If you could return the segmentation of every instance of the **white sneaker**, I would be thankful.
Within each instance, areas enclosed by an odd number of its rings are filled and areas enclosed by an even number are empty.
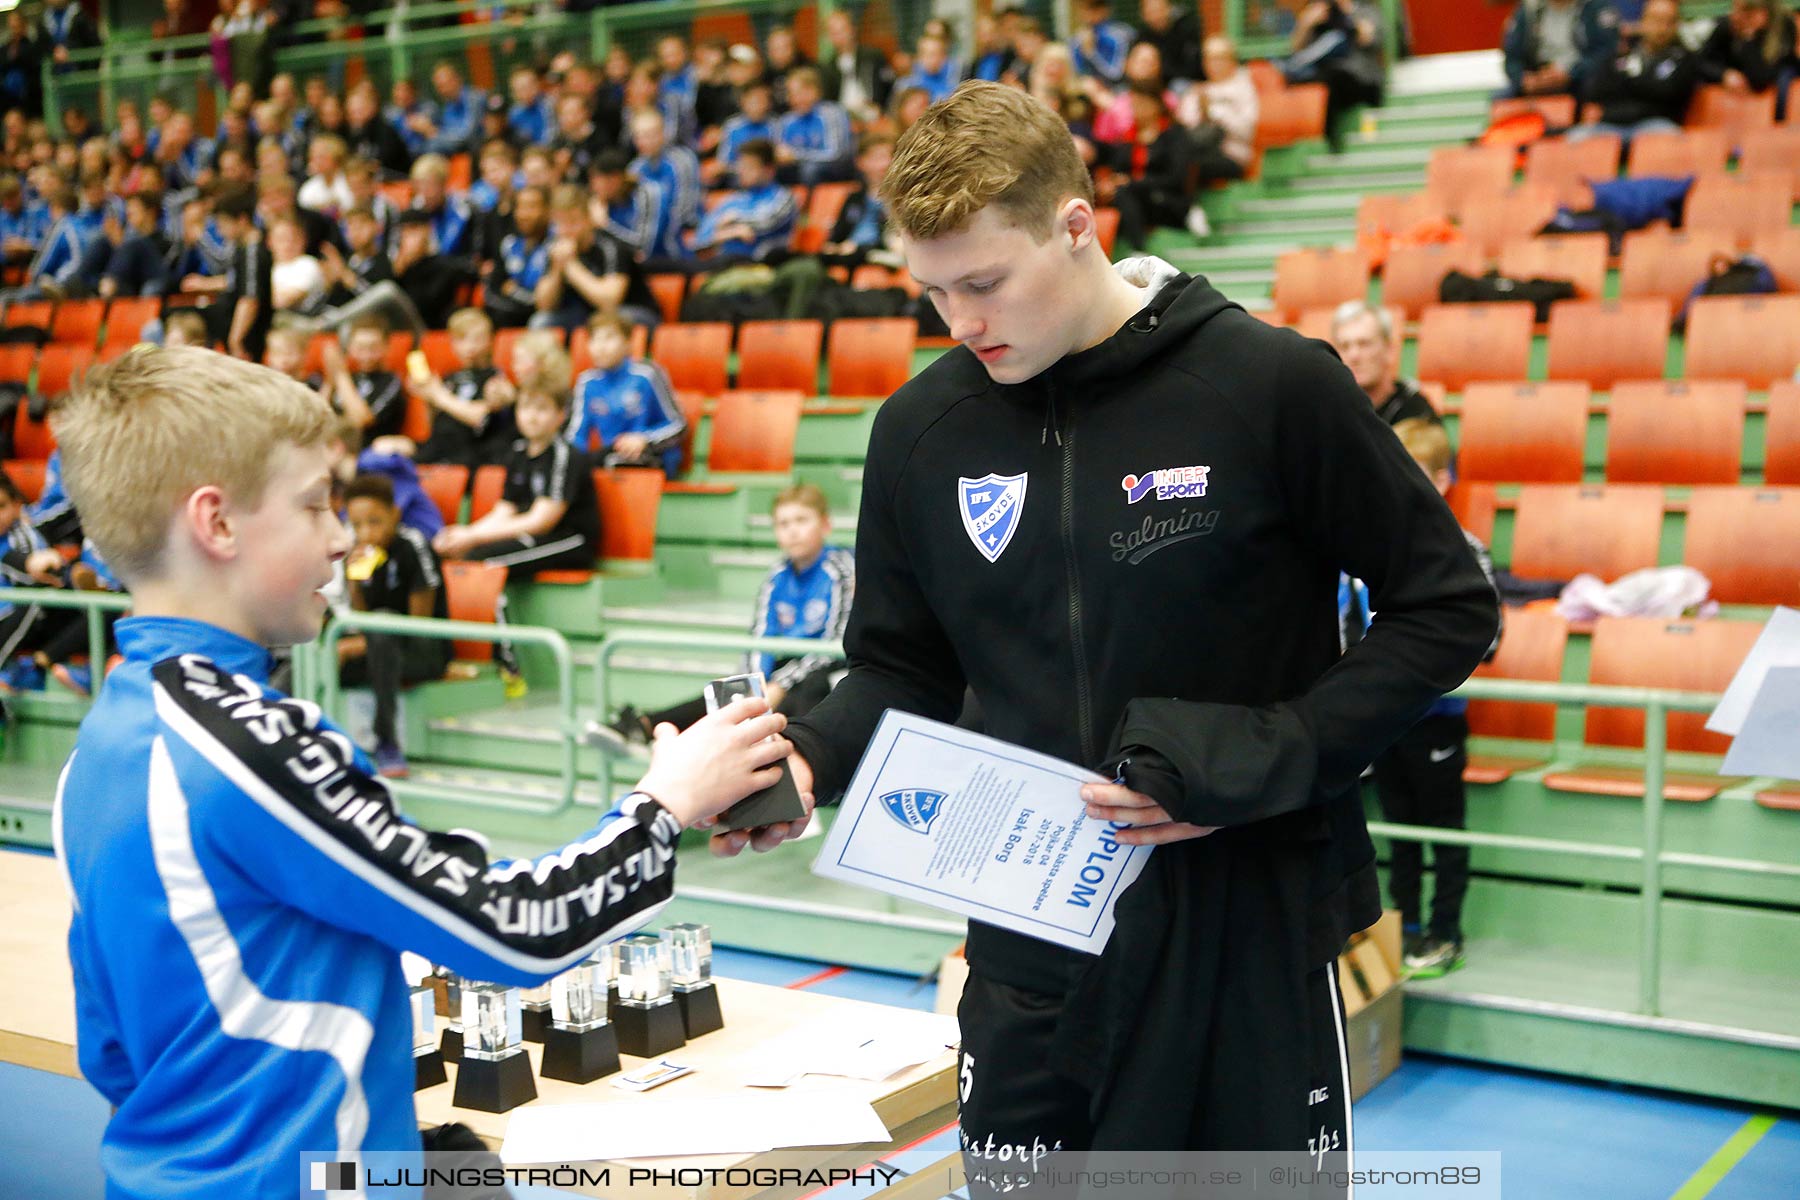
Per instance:
[[[1209,219],[1204,209],[1198,204],[1189,209],[1186,220],[1186,226],[1189,232],[1197,239],[1205,239],[1209,237],[1212,231]]]

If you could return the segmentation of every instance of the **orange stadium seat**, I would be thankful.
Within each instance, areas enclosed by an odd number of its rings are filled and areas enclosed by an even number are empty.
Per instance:
[[[1470,205],[1461,213],[1459,227],[1463,237],[1478,246],[1487,257],[1497,257],[1507,244],[1536,235],[1554,215],[1557,207],[1554,191],[1547,185],[1534,183],[1499,189],[1485,197],[1482,203]]]
[[[1800,228],[1784,228],[1764,232],[1756,236],[1751,244],[1751,253],[1763,259],[1769,266],[1781,291],[1800,291]]]
[[[1800,486],[1800,383],[1782,381],[1773,385],[1768,392],[1765,431],[1764,482],[1771,485]]]
[[[1777,95],[1773,87],[1761,93],[1739,93],[1718,84],[1702,84],[1697,90],[1689,108],[1686,123],[1689,128],[1717,129],[1725,133],[1732,147],[1742,146],[1745,136],[1774,127]]]
[[[103,349],[109,350],[115,347],[128,347],[140,341],[143,328],[160,314],[161,301],[154,297],[127,297],[113,300],[106,313]]]
[[[1552,605],[1545,604],[1507,610],[1495,659],[1476,668],[1475,677],[1544,682],[1560,682],[1568,633],[1567,623]],[[1478,736],[1550,742],[1555,738],[1556,706],[1552,704],[1485,700],[1470,700],[1467,713],[1470,731]],[[1465,781],[1475,783],[1500,783],[1518,771],[1542,765],[1541,761],[1471,754],[1464,772]]]
[[[1399,233],[1422,223],[1446,220],[1448,215],[1438,201],[1424,191],[1412,193],[1372,193],[1364,196],[1358,204],[1356,223],[1359,234],[1372,233]]]
[[[67,391],[93,361],[95,353],[91,345],[72,345],[52,343],[44,347],[38,356],[36,391],[43,396],[53,398]]]
[[[481,561],[453,561],[443,563],[448,614],[450,619],[491,624],[496,621],[498,604],[505,587],[508,571],[505,566]],[[457,641],[452,643],[454,658],[461,661],[482,662],[491,660],[494,651],[491,642]]]
[[[1685,373],[1690,378],[1741,378],[1753,389],[1766,389],[1775,381],[1791,378],[1800,359],[1800,295],[1714,296],[1698,298],[1691,308],[1687,331]]]
[[[664,321],[671,323],[679,321],[681,304],[689,281],[683,275],[675,273],[657,273],[648,276],[647,282],[651,292],[656,300]]]
[[[1713,259],[1721,255],[1732,256],[1732,237],[1720,231],[1684,232],[1661,229],[1646,229],[1625,234],[1620,262],[1620,298],[1660,297],[1673,308],[1684,302],[1695,286],[1708,276]]]
[[[659,325],[652,336],[650,357],[667,371],[674,389],[700,392],[714,397],[726,389],[728,364],[733,328],[728,322],[694,322]]]
[[[1606,476],[1608,483],[1705,484],[1737,484],[1741,462],[1746,391],[1740,382],[1725,380],[1682,382],[1657,380],[1621,383],[1613,388],[1608,413]]]
[[[1564,301],[1552,304],[1548,340],[1548,379],[1585,381],[1600,390],[1611,388],[1618,380],[1663,378],[1669,343],[1668,310],[1663,300],[1647,298],[1621,301]]]
[[[1547,95],[1543,96],[1495,98],[1490,104],[1490,124],[1529,112],[1537,112],[1544,116],[1548,130],[1563,129],[1576,124],[1576,102],[1572,95]]]
[[[840,319],[833,322],[827,344],[828,393],[832,396],[887,397],[905,383],[911,374],[912,357],[917,338],[917,323],[912,317],[868,319]]]
[[[386,369],[404,378],[407,373],[406,360],[411,351],[418,347],[415,335],[410,331],[395,331],[388,335],[387,348],[383,364]]]
[[[825,242],[847,199],[859,185],[845,182],[829,182],[815,185],[807,201],[804,224],[795,231],[795,246],[801,253],[816,253]]]
[[[1723,131],[1714,129],[1696,129],[1677,132],[1650,132],[1634,137],[1627,155],[1627,175],[1634,177],[1669,177],[1698,176],[1725,171],[1731,141]]]
[[[64,300],[57,308],[50,327],[51,341],[76,346],[92,348],[97,345],[106,302],[99,299]]]
[[[29,404],[22,402],[16,405],[13,441],[13,453],[18,459],[45,460],[57,446],[47,420],[32,418]]]
[[[1524,238],[1506,243],[1499,254],[1497,266],[1501,274],[1511,278],[1528,279],[1538,278],[1565,279],[1574,284],[1579,300],[1597,300],[1603,295],[1609,252],[1607,236],[1602,232]]]
[[[1527,149],[1523,179],[1527,183],[1550,187],[1559,204],[1575,208],[1589,208],[1592,197],[1587,184],[1616,178],[1620,166],[1621,144],[1617,136],[1603,135],[1572,142],[1558,139],[1535,142]]]
[[[455,524],[458,520],[464,496],[468,488],[470,471],[467,466],[459,464],[438,463],[434,464],[419,464],[416,469],[422,489],[438,509],[446,524]]]
[[[451,343],[451,336],[447,330],[432,330],[425,333],[418,347],[424,353],[432,371],[440,377],[444,377],[460,369],[461,364],[455,353]]]
[[[3,466],[5,474],[24,495],[28,503],[34,503],[41,497],[46,477],[47,464],[45,459],[16,459],[5,459]]]
[[[1463,393],[1457,459],[1459,480],[1474,482],[1580,483],[1583,478],[1586,433],[1591,392],[1587,384],[1578,382],[1498,383],[1471,383]]]
[[[1426,191],[1451,214],[1460,217],[1470,208],[1484,206],[1497,194],[1505,191],[1511,185],[1515,164],[1514,151],[1508,147],[1466,147],[1452,146],[1435,149],[1428,163],[1426,175]]]
[[[24,384],[28,380],[37,352],[36,347],[28,344],[18,343],[14,344],[0,344],[0,382]]]
[[[805,395],[816,395],[824,327],[818,320],[791,320],[787,321],[746,321],[741,324],[738,337],[738,387],[745,390],[794,389]]]
[[[1409,320],[1416,320],[1424,307],[1438,302],[1440,281],[1452,270],[1474,275],[1481,274],[1487,264],[1479,247],[1467,241],[1459,240],[1454,242],[1411,246],[1398,246],[1390,250],[1382,274],[1382,298],[1386,304],[1401,309]]]
[[[605,560],[651,561],[654,556],[656,527],[663,490],[664,475],[660,469],[647,467],[623,467],[610,470],[594,470],[593,477],[601,518],[602,541],[600,557]]]
[[[1114,207],[1107,206],[1095,209],[1095,233],[1102,250],[1110,260],[1113,253],[1120,221],[1119,211]]]
[[[681,455],[680,474],[684,476],[690,472],[694,459],[694,447],[699,428],[705,416],[706,397],[695,391],[678,390],[675,394],[676,401],[684,416],[685,426],[680,440]]]
[[[474,522],[493,509],[498,502],[504,489],[506,471],[504,466],[497,464],[479,466],[474,472],[470,493],[469,522]]]
[[[1759,488],[1721,486],[1694,488],[1688,500],[1684,562],[1707,576],[1712,585],[1712,597],[1722,603],[1800,606],[1800,560],[1792,551],[1800,542],[1800,488]]]
[[[1468,382],[1482,380],[1515,380],[1527,377],[1534,315],[1530,303],[1441,304],[1426,307],[1420,320],[1416,372],[1420,379],[1443,383],[1450,391],[1460,391]]]
[[[1786,126],[1755,130],[1744,134],[1740,142],[1739,170],[1747,175],[1784,175],[1791,181],[1793,198],[1800,199],[1800,127]]]
[[[1243,63],[1260,98],[1271,92],[1279,92],[1287,89],[1288,85],[1285,77],[1279,66],[1267,59],[1255,59]]]
[[[1715,230],[1729,234],[1739,248],[1748,248],[1756,237],[1788,228],[1792,208],[1792,181],[1782,174],[1752,176],[1715,174],[1701,177],[1688,195],[1684,227],[1697,233]]]
[[[1662,688],[1704,692],[1723,691],[1761,631],[1761,622],[1714,620],[1693,622],[1646,618],[1602,617],[1591,638],[1589,681],[1597,685]],[[1641,772],[1631,768],[1590,767],[1546,775],[1544,785],[1554,791],[1642,798],[1645,790]],[[1584,741],[1593,746],[1643,746],[1646,720],[1644,710],[1589,706]],[[1722,754],[1731,738],[1704,729],[1707,713],[1668,713],[1666,730],[1668,750]],[[1664,780],[1668,799],[1692,802],[1710,800],[1733,781],[1715,775],[1690,775],[1670,772]]]
[[[1275,308],[1292,319],[1308,308],[1333,306],[1347,300],[1364,298],[1368,291],[1370,271],[1366,257],[1358,250],[1346,248],[1307,248],[1284,253],[1276,261],[1272,298]]]
[[[47,301],[13,301],[6,304],[3,322],[6,328],[28,326],[49,330],[54,308],[53,302]]]
[[[1324,84],[1308,83],[1259,92],[1258,120],[1254,136],[1254,145],[1258,148],[1278,147],[1324,138],[1327,103],[1327,90]]]
[[[1585,571],[1610,582],[1634,570],[1658,564],[1663,505],[1661,488],[1625,485],[1526,484],[1517,498],[1510,569],[1519,576],[1566,581]]]
[[[495,365],[510,377],[512,376],[512,352],[514,345],[530,331],[524,328],[502,328],[495,331],[493,356]]]
[[[421,395],[407,391],[404,396],[405,406],[400,433],[418,445],[426,442],[430,436],[433,417],[430,403]]]
[[[727,392],[720,398],[712,420],[712,434],[708,463],[712,472],[787,472],[792,470],[796,435],[804,398],[799,390],[741,390]]]

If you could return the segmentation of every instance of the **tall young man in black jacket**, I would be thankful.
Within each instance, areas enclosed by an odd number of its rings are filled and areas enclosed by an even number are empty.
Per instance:
[[[1097,243],[1089,180],[1060,121],[1021,92],[972,82],[932,109],[901,139],[883,189],[910,266],[960,343],[882,406],[869,448],[858,536],[859,595],[846,638],[851,671],[831,697],[789,730],[800,791],[830,798],[843,788],[885,708],[953,721],[968,684],[994,736],[1113,774],[1123,760],[1124,785],[1084,788],[1087,814],[1126,825],[1119,841],[1159,847],[1117,906],[1117,930],[1098,958],[971,921],[960,1077],[964,1147],[973,1155],[1017,1161],[1013,1148],[1348,1151],[1348,1077],[1334,960],[1348,936],[1379,916],[1378,888],[1356,784],[1363,767],[1476,666],[1495,635],[1496,601],[1451,514],[1327,346],[1260,323],[1205,284],[1152,259],[1111,267]],[[1366,580],[1377,616],[1363,641],[1340,657],[1336,601],[1339,571]],[[801,829],[785,826],[715,838],[718,853],[768,848]]]

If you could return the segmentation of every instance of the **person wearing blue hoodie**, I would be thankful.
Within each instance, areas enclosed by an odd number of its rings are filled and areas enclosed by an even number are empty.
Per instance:
[[[596,314],[589,322],[589,350],[594,365],[576,379],[568,439],[577,449],[591,453],[606,466],[658,466],[671,479],[678,474],[681,463],[681,440],[688,426],[664,369],[648,359],[633,359],[628,352],[633,323],[616,312]]]
[[[414,1106],[410,988],[400,954],[410,950],[463,976],[514,986],[541,984],[652,917],[671,897],[679,833],[776,779],[783,719],[744,699],[683,734],[661,729],[641,783],[576,840],[534,859],[494,858],[479,834],[435,831],[409,821],[362,751],[316,707],[270,688],[270,647],[311,641],[328,607],[321,592],[353,542],[333,507],[325,447],[332,415],[316,394],[268,369],[192,348],[140,348],[94,370],[56,420],[72,494],[134,596],[134,615],[117,626],[122,657],[82,725],[52,808],[53,839],[73,900],[67,948],[73,973],[78,1067],[112,1107],[100,1153],[109,1198],[212,1200],[295,1193],[304,1151],[355,1164],[369,1151],[416,1152],[447,1143],[444,1129],[421,1135]],[[107,452],[128,437],[139,453]]]
[[[1504,94],[1514,96],[1569,94],[1581,100],[1616,54],[1619,33],[1617,14],[1608,0],[1523,0],[1505,25],[1502,40],[1504,67],[1508,82]]]

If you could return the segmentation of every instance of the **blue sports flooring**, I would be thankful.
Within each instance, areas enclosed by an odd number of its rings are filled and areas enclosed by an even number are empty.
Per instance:
[[[1522,1200],[1669,1200],[1756,1113],[1742,1106],[1413,1055],[1354,1109],[1356,1146],[1384,1150],[1485,1150],[1501,1152],[1504,1195]],[[7,1166],[0,1194],[44,1200],[98,1200],[104,1192],[96,1154],[108,1107],[84,1082],[0,1063],[0,1162]],[[935,989],[926,981],[808,961],[720,949],[714,967],[720,975],[907,1007],[930,1008]],[[1800,1196],[1800,1114],[1785,1113],[1714,1188],[1688,1191],[1681,1200],[1764,1200]],[[902,1154],[898,1164],[919,1167],[955,1149],[954,1130],[944,1130]],[[519,1189],[520,1200],[560,1200],[565,1194],[545,1189]],[[814,1200],[849,1200],[850,1190],[843,1187]]]

